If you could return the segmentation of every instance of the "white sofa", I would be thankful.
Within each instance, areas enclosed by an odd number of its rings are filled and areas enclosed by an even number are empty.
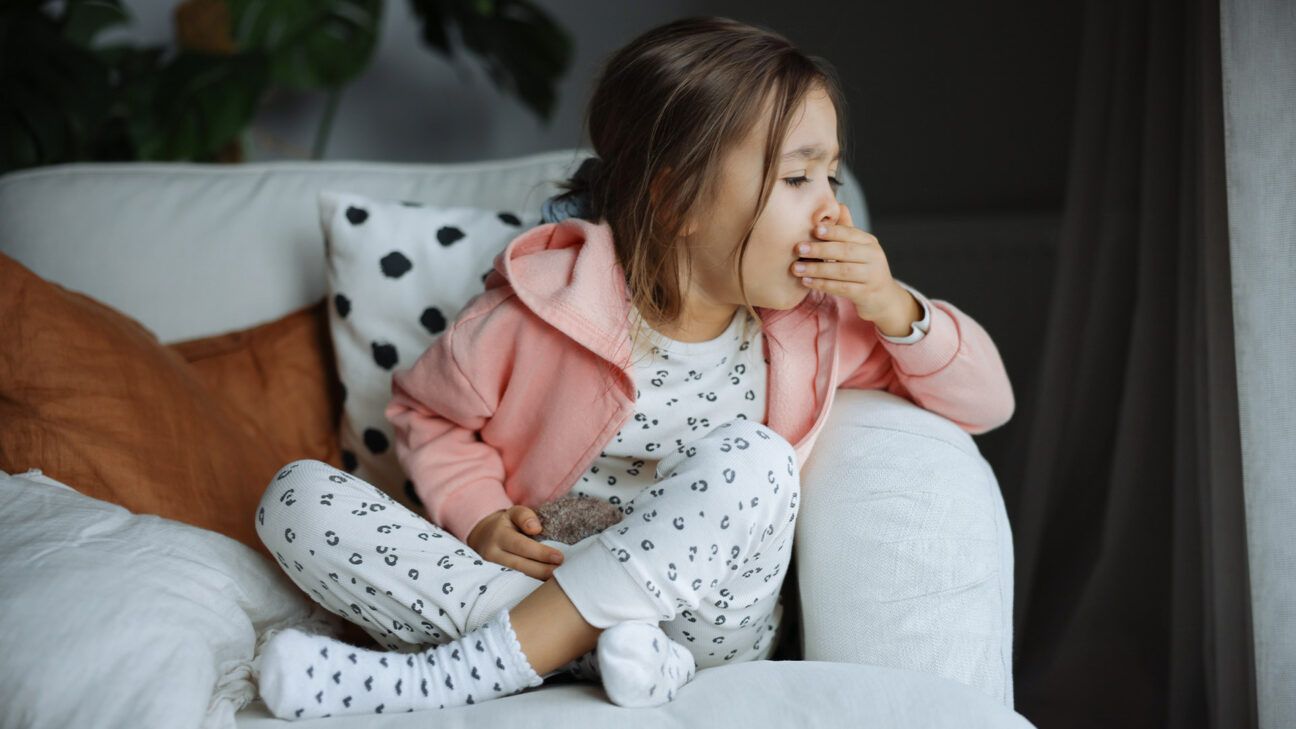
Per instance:
[[[1010,529],[996,478],[969,435],[946,419],[885,392],[843,390],[802,476],[802,504],[786,598],[800,599],[792,614],[803,651],[794,658],[725,666],[701,672],[667,706],[626,710],[609,703],[597,685],[557,683],[475,706],[444,710],[434,717],[438,726],[623,726],[785,727],[791,725],[897,727],[1030,727],[1013,709],[1012,654],[1013,553]],[[405,200],[535,211],[586,154],[586,150],[563,150],[520,158],[468,164],[305,163],[285,162],[227,166],[184,164],[73,164],[23,171],[0,177],[0,249],[41,276],[109,304],[149,327],[164,344],[262,324],[324,297],[326,280],[315,193],[327,188]],[[303,724],[336,728],[424,726],[430,717],[420,714],[326,718]],[[855,178],[846,170],[842,195],[862,228],[869,229],[867,210]],[[256,700],[235,715],[238,728],[283,725]]]

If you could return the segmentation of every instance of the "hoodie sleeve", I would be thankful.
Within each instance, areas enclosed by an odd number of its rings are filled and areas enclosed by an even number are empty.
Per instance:
[[[861,319],[849,299],[835,296],[839,317],[839,355],[846,375],[838,387],[857,389],[883,389],[906,398],[923,408],[944,416],[972,435],[981,434],[999,427],[1009,421],[1015,409],[1014,394],[1001,357],[989,334],[971,317],[946,301],[930,299],[907,284],[901,283],[917,300],[930,317],[928,330],[912,343],[897,343],[886,338],[873,322]]]
[[[462,322],[456,321],[426,350],[410,368],[392,373],[392,397],[385,409],[385,418],[394,425],[396,455],[423,503],[429,519],[465,542],[473,527],[487,514],[513,506],[504,489],[505,472],[500,452],[480,439],[479,432],[499,404],[483,397],[461,368],[456,354],[456,332]],[[490,372],[474,372],[479,377],[490,377]]]

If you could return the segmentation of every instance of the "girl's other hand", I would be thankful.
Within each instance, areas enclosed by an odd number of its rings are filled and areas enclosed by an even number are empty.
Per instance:
[[[515,505],[507,509],[502,509],[486,516],[474,527],[468,536],[467,544],[485,559],[515,569],[535,579],[547,581],[558,564],[562,563],[563,553],[540,543],[530,536],[541,532],[542,528],[537,515],[532,509],[522,505]]]
[[[798,255],[818,259],[823,262],[794,263],[794,271],[801,275],[806,286],[851,299],[860,318],[876,323],[885,335],[904,336],[910,332],[910,324],[922,317],[921,304],[893,278],[886,255],[876,237],[855,227],[848,209],[844,203],[839,203],[840,216],[836,225],[823,224],[824,232],[813,231],[822,241],[798,244]]]

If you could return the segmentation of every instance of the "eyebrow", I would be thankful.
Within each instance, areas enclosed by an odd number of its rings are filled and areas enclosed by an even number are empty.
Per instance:
[[[781,159],[785,160],[797,158],[809,161],[815,161],[823,159],[826,155],[824,148],[818,145],[805,145],[783,155]],[[839,149],[831,161],[838,161],[841,156]]]

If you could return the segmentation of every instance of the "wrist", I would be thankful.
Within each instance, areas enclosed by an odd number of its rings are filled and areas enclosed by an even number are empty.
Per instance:
[[[895,287],[897,291],[896,304],[892,306],[888,315],[875,320],[875,325],[882,334],[894,337],[902,337],[910,334],[914,323],[922,319],[923,314],[921,305],[909,291],[897,283]]]

